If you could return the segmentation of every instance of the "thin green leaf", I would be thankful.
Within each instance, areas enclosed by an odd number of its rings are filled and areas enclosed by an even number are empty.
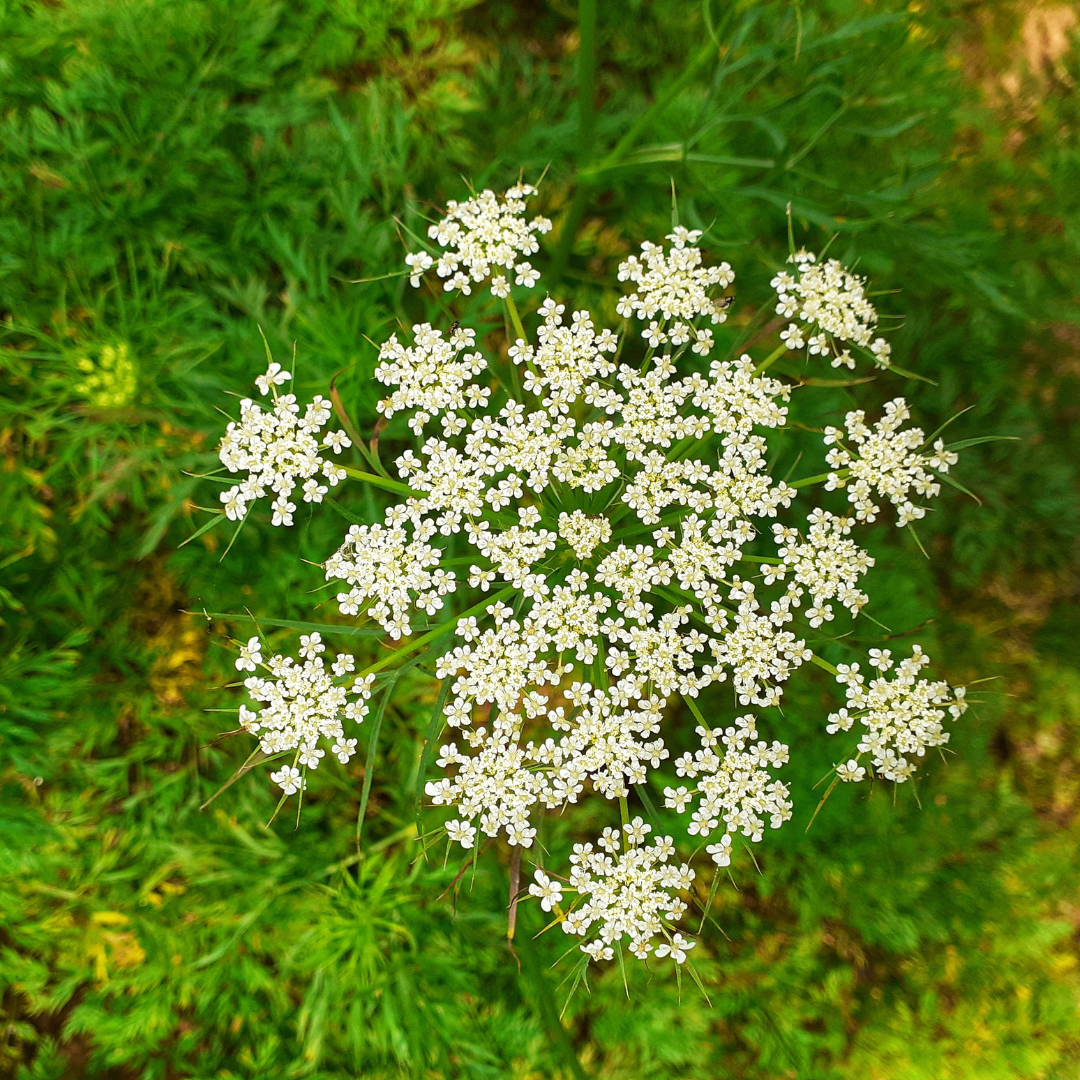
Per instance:
[[[429,719],[424,743],[413,789],[413,794],[417,801],[415,814],[416,818],[417,835],[422,837],[420,803],[424,790],[428,765],[429,765],[434,745],[443,716],[443,711],[450,686],[451,680],[448,676],[442,682],[438,696]]]
[[[185,546],[222,522],[227,519],[224,511],[222,511],[201,526],[198,530],[185,540],[178,545],[178,548]]]
[[[372,719],[372,728],[365,768],[365,772],[356,827],[356,847],[358,855],[362,853],[362,829],[370,794],[374,772],[374,765],[383,718],[392,693],[401,672],[400,670],[395,672],[387,684],[378,708]]]
[[[946,450],[953,451],[959,451],[975,445],[999,441],[1021,441],[1020,437],[1012,436],[993,435],[987,436],[977,437],[959,441],[946,446]]]
[[[234,620],[245,619],[271,626],[293,629],[308,632],[315,632],[348,636],[365,636],[380,637],[385,636],[385,631],[380,627],[360,627],[270,618],[262,616],[255,616],[250,613],[233,613],[203,612],[207,617]]]
[[[958,490],[972,498],[977,504],[982,505],[981,501],[977,496],[949,474],[937,472],[938,478]]]
[[[706,1002],[711,1009],[712,1003],[698,974],[691,961],[687,958],[685,966],[705,999]]]

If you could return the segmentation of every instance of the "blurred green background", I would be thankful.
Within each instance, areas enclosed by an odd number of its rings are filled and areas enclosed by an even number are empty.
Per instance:
[[[579,111],[583,39],[572,0],[60,0],[0,4],[0,1077],[336,1077],[873,1078],[1072,1078],[1080,1074],[1080,832],[1080,588],[1077,414],[1080,409],[1080,11],[1066,3],[854,0],[600,0],[595,33],[595,123]],[[908,643],[919,640],[954,684],[985,677],[943,760],[927,761],[917,787],[837,790],[806,833],[833,750],[822,731],[837,688],[820,672],[802,673],[765,726],[792,745],[793,822],[737,861],[720,889],[694,960],[712,1003],[670,970],[601,973],[567,1001],[555,934],[529,943],[540,914],[523,907],[518,966],[505,948],[506,856],[493,849],[454,891],[455,864],[418,861],[412,836],[418,764],[436,688],[411,674],[399,683],[376,746],[314,777],[302,817],[267,822],[276,797],[260,771],[198,808],[248,754],[214,708],[236,707],[227,636],[246,627],[188,614],[197,609],[311,619],[319,570],[346,525],[328,509],[284,531],[254,520],[222,563],[222,530],[183,546],[219,490],[189,476],[210,466],[225,417],[264,363],[260,326],[279,360],[295,351],[298,393],[324,392],[333,373],[360,427],[371,430],[375,345],[399,325],[448,315],[397,278],[354,285],[400,267],[403,231],[474,186],[534,180],[547,168],[540,205],[557,223],[540,263],[552,290],[613,317],[615,264],[641,240],[668,232],[674,181],[682,223],[710,229],[704,245],[739,272],[732,326],[744,327],[767,297],[770,269],[786,250],[785,204],[791,201],[797,240],[857,264],[895,316],[894,358],[934,383],[881,379],[857,390],[871,407],[904,392],[927,429],[968,405],[955,436],[1018,435],[966,451],[956,475],[982,505],[949,488],[922,533],[929,561],[899,529],[872,531],[874,613]],[[354,841],[361,786],[373,769],[361,859]],[[593,809],[567,824],[559,842],[600,822]],[[861,648],[885,635],[862,626]]]

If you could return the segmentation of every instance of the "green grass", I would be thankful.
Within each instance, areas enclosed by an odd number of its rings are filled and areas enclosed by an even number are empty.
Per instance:
[[[300,1077],[919,1078],[1070,1077],[1077,1071],[1076,826],[1080,683],[1077,598],[1080,206],[1076,48],[1033,73],[1022,55],[1021,17],[1003,4],[907,6],[846,0],[706,5],[674,0],[596,6],[595,112],[583,105],[576,9],[566,3],[344,0],[286,5],[260,0],[74,0],[63,5],[0,5],[0,859],[0,1075],[16,1077]],[[281,359],[296,349],[297,393],[324,392],[333,374],[362,430],[372,429],[376,347],[395,327],[446,314],[399,278],[352,285],[399,268],[404,234],[468,187],[507,182],[545,177],[541,206],[556,222],[543,266],[578,303],[614,316],[614,268],[629,243],[668,231],[674,183],[680,216],[740,273],[732,326],[743,326],[767,297],[760,287],[785,251],[788,202],[798,243],[822,246],[871,275],[883,310],[901,317],[893,358],[934,383],[882,379],[856,391],[871,407],[905,392],[924,427],[974,405],[954,426],[957,439],[1002,432],[1022,439],[968,449],[955,475],[982,503],[952,490],[921,535],[932,558],[884,527],[871,535],[878,617],[898,634],[913,630],[951,682],[996,676],[914,792],[837,790],[806,833],[830,759],[817,727],[832,683],[807,679],[769,730],[791,744],[795,819],[722,881],[694,957],[712,1006],[689,981],[632,966],[627,993],[617,966],[568,998],[561,935],[530,941],[539,913],[522,907],[517,964],[505,946],[507,857],[492,847],[465,876],[411,839],[422,744],[438,689],[412,671],[398,682],[378,739],[347,767],[321,769],[300,816],[269,821],[276,799],[262,771],[249,774],[199,811],[248,754],[212,709],[234,706],[226,623],[187,612],[243,612],[311,621],[320,560],[337,544],[344,518],[300,515],[292,531],[252,521],[226,558],[216,529],[183,548],[217,491],[200,481],[232,405],[264,362],[260,329]],[[556,848],[597,823],[586,809],[545,837]],[[364,782],[371,782],[360,858],[354,840]],[[343,494],[343,514],[369,516],[375,504]],[[466,299],[452,317],[479,318]]]

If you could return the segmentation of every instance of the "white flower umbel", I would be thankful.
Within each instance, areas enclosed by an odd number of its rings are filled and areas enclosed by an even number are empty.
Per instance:
[[[810,354],[830,357],[832,366],[855,368],[855,360],[843,345],[849,341],[870,352],[879,367],[888,367],[891,350],[885,338],[873,336],[879,316],[865,294],[865,279],[855,275],[837,260],[831,259],[821,265],[814,253],[801,250],[788,258],[795,272],[781,271],[770,282],[777,293],[776,313],[784,317],[798,319],[802,326],[793,322],[781,336],[793,351],[808,347]]]
[[[303,664],[289,657],[274,654],[265,665],[271,677],[252,675],[245,679],[244,685],[253,701],[264,703],[256,712],[243,705],[240,710],[240,727],[258,736],[261,750],[269,756],[289,751],[297,751],[297,763],[307,769],[316,769],[325,752],[319,743],[330,744],[330,750],[344,764],[355,753],[356,739],[347,738],[342,719],[359,724],[367,714],[374,674],[361,679],[348,679],[349,686],[341,682],[354,668],[353,657],[340,655],[328,671],[321,654],[325,649],[318,632],[304,638],[302,648]],[[300,789],[300,772],[290,765],[272,777],[288,795]],[[254,659],[250,641],[246,653]]]
[[[946,450],[942,439],[935,442],[933,455],[927,456],[919,451],[926,439],[920,428],[899,429],[911,415],[904,398],[896,398],[886,404],[884,417],[869,428],[863,410],[850,411],[845,418],[847,437],[854,449],[850,451],[844,444],[844,433],[834,427],[825,427],[824,440],[830,447],[826,460],[833,470],[829,477],[827,489],[846,488],[848,499],[860,521],[874,522],[880,509],[871,499],[874,492],[893,503],[897,510],[899,528],[924,517],[927,510],[910,502],[909,493],[913,491],[922,498],[938,496],[942,487],[927,470],[933,468],[945,474],[958,460],[957,454]]]
[[[697,780],[697,788],[665,788],[665,805],[682,813],[688,809],[694,796],[699,797],[691,816],[690,834],[705,837],[720,827],[726,834],[741,833],[755,842],[761,841],[766,817],[775,829],[792,817],[787,785],[773,779],[768,770],[785,764],[789,757],[788,747],[775,741],[770,746],[764,741],[753,742],[758,738],[755,716],[749,714],[736,719],[735,726],[710,729],[700,725],[696,729],[702,747],[692,755],[688,752],[675,761],[678,776]],[[717,864],[722,866],[730,864],[730,839],[707,849]]]
[[[250,503],[271,491],[276,497],[272,503],[273,525],[292,525],[296,504],[289,500],[296,485],[303,481],[302,492],[304,502],[321,502],[328,489],[315,478],[321,473],[331,487],[347,476],[344,469],[321,456],[320,450],[329,447],[336,453],[352,444],[343,432],[330,432],[320,444],[317,437],[330,418],[332,411],[330,403],[320,396],[313,398],[302,417],[294,395],[278,395],[277,387],[292,377],[276,363],[271,363],[266,373],[256,380],[262,393],[273,392],[273,411],[265,411],[251,399],[241,400],[241,421],[229,423],[218,456],[229,472],[248,471],[248,477],[219,496],[229,520],[240,520],[245,516]]]
[[[813,603],[806,613],[811,627],[817,628],[834,617],[830,600],[837,599],[855,615],[869,600],[868,596],[856,588],[857,581],[874,564],[874,560],[847,536],[854,524],[851,519],[840,517],[816,508],[808,517],[810,527],[805,540],[793,529],[777,524],[771,526],[783,565],[763,567],[766,584],[785,579],[787,573],[792,571],[793,581],[788,587],[787,595],[798,605],[805,592],[809,592]]]
[[[725,317],[719,290],[732,283],[730,266],[705,266],[695,233],[680,229],[623,264],[620,272],[637,290],[620,301],[620,312],[643,323],[649,350],[630,364],[615,334],[549,298],[522,319],[508,297],[509,281],[534,282],[526,261],[546,223],[524,221],[525,187],[456,204],[431,234],[447,249],[437,268],[451,290],[489,279],[516,329],[507,351],[514,367],[494,378],[472,330],[456,327],[445,336],[425,322],[384,345],[376,375],[389,389],[379,408],[386,419],[404,412],[416,437],[392,464],[408,489],[374,524],[354,525],[324,567],[343,615],[372,620],[402,644],[375,665],[381,668],[440,637],[434,674],[446,683],[444,714],[449,732],[437,755],[442,777],[425,782],[427,798],[448,810],[447,839],[475,853],[483,835],[535,853],[540,816],[597,797],[618,803],[624,826],[576,848],[568,885],[549,869],[540,869],[529,891],[594,960],[609,959],[624,942],[637,957],[668,956],[682,964],[693,944],[674,932],[694,871],[678,863],[670,837],[647,843],[650,826],[628,817],[633,788],[661,779],[667,806],[690,816],[689,828],[717,868],[731,864],[734,835],[756,842],[792,816],[788,787],[775,774],[787,762],[788,747],[758,738],[759,720],[747,713],[726,726],[705,721],[694,699],[714,683],[729,686],[739,707],[780,705],[786,683],[807,661],[837,670],[806,646],[807,631],[868,604],[860,583],[873,561],[850,534],[877,515],[875,493],[897,504],[902,524],[924,512],[908,496],[938,494],[929,470],[946,471],[957,459],[940,443],[925,457],[922,432],[900,430],[908,409],[898,398],[872,432],[858,410],[824,436],[831,473],[788,484],[771,476],[769,437],[788,423],[789,398],[808,388],[764,373],[768,362],[737,354],[706,364],[713,326]],[[298,757],[274,775],[284,791],[298,791],[325,751],[347,761],[356,741],[344,738],[340,717],[361,719],[372,684],[367,676],[346,692],[344,661],[325,671],[317,634],[302,639],[301,663],[272,657],[270,680],[253,674],[248,687],[268,708],[241,716],[269,752],[294,751]],[[963,711],[963,692],[915,678],[925,659],[918,651],[891,680],[864,681],[856,665],[841,670],[849,705],[829,719],[834,732],[861,720],[864,734],[836,771],[846,781],[873,774],[903,781],[925,747],[944,743],[943,710]],[[777,281],[795,319],[781,340],[829,358],[840,345],[873,349],[874,314],[859,278],[800,254],[793,274]],[[302,423],[292,397],[282,397],[268,420],[246,408],[244,434],[227,436],[229,458],[238,467],[250,457],[269,476],[307,477],[274,440],[301,440],[304,468],[319,469],[314,432],[331,410],[318,398]],[[846,489],[852,516],[807,506],[802,531],[778,519],[811,483]],[[680,696],[698,717],[698,745],[672,762],[664,716]],[[236,666],[249,672],[263,661],[259,641],[244,646]],[[435,264],[421,252],[408,260],[415,284]],[[271,367],[259,386],[275,393],[288,374]],[[444,613],[448,595],[463,593],[459,615]],[[441,618],[413,637],[415,615]],[[371,483],[399,491],[397,480],[370,476]],[[757,554],[771,532],[778,554]],[[871,661],[886,672],[890,657],[878,652]]]
[[[475,345],[475,331],[458,327],[446,340],[441,333],[425,323],[413,326],[414,345],[407,348],[400,345],[395,334],[380,348],[379,359],[383,362],[375,369],[375,377],[382,383],[398,386],[396,390],[378,405],[379,412],[388,419],[400,410],[414,408],[418,410],[410,420],[410,426],[418,435],[428,420],[444,411],[465,409],[468,404],[462,388],[483,371],[487,364],[479,352],[464,352]]]
[[[428,237],[446,249],[435,264],[446,291],[459,290],[466,295],[470,294],[472,284],[491,280],[491,291],[497,296],[505,296],[509,293],[508,274],[517,285],[534,286],[540,276],[525,258],[540,251],[536,236],[550,232],[551,222],[543,217],[536,217],[530,222],[525,222],[526,199],[537,194],[536,188],[523,184],[509,189],[501,199],[488,189],[464,202],[448,201],[446,217],[428,228]],[[413,286],[419,286],[421,273],[432,264],[430,257],[422,253],[406,258]]]
[[[457,584],[454,573],[438,569],[441,551],[428,543],[436,531],[435,526],[426,522],[415,528],[410,538],[408,529],[392,511],[385,525],[352,525],[342,546],[325,564],[326,578],[344,580],[350,591],[337,594],[339,609],[343,614],[356,615],[362,607],[396,640],[411,633],[409,610],[414,606],[430,615],[442,608],[444,596],[455,591]]]
[[[894,667],[890,650],[871,650],[870,662],[881,674],[867,682],[858,663],[838,666],[837,681],[846,686],[847,706],[828,717],[828,732],[849,731],[857,719],[864,729],[858,744],[858,753],[869,755],[877,776],[900,783],[910,777],[927,748],[946,744],[951,736],[941,727],[946,713],[957,719],[967,710],[964,688],[952,688],[944,681],[932,682],[918,678],[919,671],[931,661],[916,644],[912,656],[901,661],[891,681],[884,675]],[[860,781],[866,773],[855,759],[837,767],[837,775],[844,781]]]
[[[686,864],[669,863],[675,849],[671,837],[659,837],[651,845],[644,842],[651,829],[640,817],[622,827],[622,837],[616,829],[607,828],[598,840],[599,852],[590,844],[575,844],[569,880],[570,887],[581,900],[561,921],[565,933],[584,937],[593,930],[594,940],[579,947],[593,960],[610,959],[614,954],[612,946],[627,938],[631,953],[644,961],[653,949],[657,938],[686,912],[686,904],[676,893],[690,889],[696,873]],[[655,952],[663,957],[672,950],[663,944]],[[686,959],[684,952],[672,956],[678,964]],[[683,949],[688,945],[676,934]]]
[[[728,262],[708,267],[703,265],[700,249],[695,246],[703,233],[678,227],[666,238],[671,242],[671,249],[665,253],[664,246],[646,242],[641,245],[642,257],[631,256],[618,267],[618,280],[632,282],[638,289],[619,301],[618,312],[625,317],[633,316],[650,323],[642,334],[653,348],[669,341],[678,347],[693,339],[693,351],[703,355],[709,352],[713,344],[711,331],[704,327],[696,329],[693,324],[700,317],[706,317],[711,324],[720,324],[727,319],[725,306],[710,295],[710,291],[727,287],[736,277]]]

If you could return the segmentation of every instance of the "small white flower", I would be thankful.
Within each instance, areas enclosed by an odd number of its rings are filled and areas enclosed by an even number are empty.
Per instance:
[[[655,348],[667,341],[667,336],[659,326],[658,322],[654,320],[642,331],[642,337],[646,339],[650,347]]]
[[[854,759],[849,759],[846,763],[842,763],[836,766],[836,772],[839,779],[845,782],[857,782],[862,780],[866,774],[866,769],[858,764],[858,761]]]
[[[356,751],[357,739],[337,739],[331,748],[332,753],[337,757],[341,764],[347,764]]]
[[[313,747],[303,747],[299,756],[299,763],[312,769],[317,769],[320,760],[326,753],[321,749]]]
[[[269,393],[272,387],[278,386],[291,379],[291,373],[282,369],[280,364],[272,361],[264,375],[257,377],[256,384],[264,396]]]
[[[355,660],[353,656],[348,654],[338,654],[332,665],[333,674],[338,677],[342,677],[347,674],[355,670]]]
[[[613,959],[614,955],[614,950],[599,940],[580,945],[580,950],[588,955],[594,961],[604,961]]]
[[[299,769],[289,766],[284,766],[281,770],[270,773],[270,779],[280,786],[285,795],[291,795],[307,786],[302,777]]]
[[[300,657],[307,660],[315,660],[316,657],[325,651],[325,646],[322,642],[320,632],[314,632],[309,635],[301,635],[300,641],[301,645],[299,652]]]
[[[339,430],[334,432],[327,433],[324,437],[324,445],[330,448],[336,453],[340,453],[342,449],[352,446],[351,441],[344,432]]]
[[[241,646],[239,658],[235,662],[236,670],[256,671],[256,665],[262,663],[261,647],[259,638],[253,635],[245,646]]]
[[[675,933],[670,944],[664,942],[656,948],[655,955],[660,958],[670,955],[677,964],[683,964],[687,958],[687,952],[695,946],[696,942],[684,939],[680,933]]]
[[[789,350],[798,350],[803,348],[806,343],[801,330],[796,324],[792,323],[785,330],[780,333],[780,339],[786,343]]]
[[[732,839],[730,834],[726,833],[720,838],[718,843],[706,846],[706,851],[717,865],[722,867],[730,865],[731,861],[731,857]]]
[[[530,894],[540,899],[542,908],[545,912],[549,912],[561,902],[563,893],[561,884],[557,881],[551,879],[542,871],[538,869],[534,873],[534,883],[530,885],[529,890]]]
[[[411,270],[410,283],[414,288],[419,287],[421,275],[434,264],[434,260],[426,251],[407,254],[405,258],[406,266]]]
[[[891,650],[882,650],[874,648],[869,650],[870,665],[883,672],[890,670],[892,666],[891,654]]]
[[[713,347],[714,343],[712,331],[708,329],[696,330],[694,335],[695,341],[691,351],[700,355],[707,355]]]
[[[296,509],[295,503],[289,502],[285,496],[281,496],[270,505],[273,512],[272,523],[276,526],[284,525],[289,527],[293,522],[292,514]]]
[[[541,278],[539,272],[532,268],[529,262],[523,262],[515,267],[516,276],[515,281],[517,285],[524,285],[529,288],[534,287],[536,283]]]

